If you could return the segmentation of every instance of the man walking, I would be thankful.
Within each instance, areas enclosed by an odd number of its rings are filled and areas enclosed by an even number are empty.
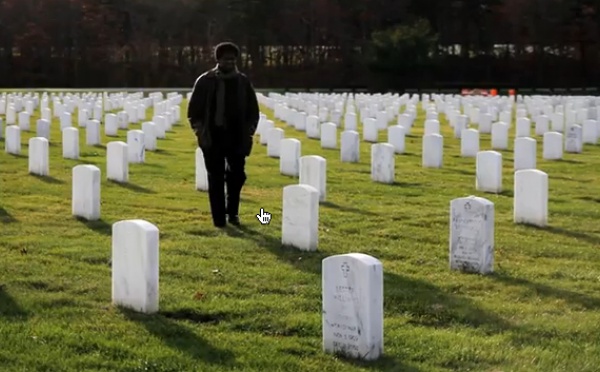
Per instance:
[[[241,190],[246,180],[245,167],[246,157],[250,155],[253,143],[253,137],[259,121],[259,107],[254,89],[249,79],[237,69],[237,60],[240,54],[239,48],[234,43],[226,42],[218,45],[215,49],[216,67],[202,74],[195,82],[188,107],[188,118],[198,140],[198,144],[203,153],[208,176],[209,198],[213,222],[216,227],[225,227],[227,216],[230,224],[239,225],[239,207]],[[225,197],[225,183],[227,188],[227,197]]]

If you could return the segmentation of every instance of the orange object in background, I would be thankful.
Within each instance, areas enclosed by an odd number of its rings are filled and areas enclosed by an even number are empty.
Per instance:
[[[498,93],[497,89],[491,89],[490,91],[490,95],[493,96],[497,96],[498,94]]]

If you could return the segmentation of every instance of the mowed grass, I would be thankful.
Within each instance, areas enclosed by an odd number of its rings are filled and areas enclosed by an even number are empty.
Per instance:
[[[550,227],[542,229],[512,223],[513,151],[504,151],[504,192],[498,196],[475,192],[475,159],[459,157],[460,146],[443,117],[444,169],[421,168],[422,110],[407,144],[407,154],[396,156],[396,185],[374,184],[370,179],[370,145],[362,142],[360,164],[340,164],[338,150],[322,150],[318,142],[278,122],[288,136],[302,140],[302,155],[321,155],[327,159],[327,202],[320,206],[319,252],[307,253],[281,247],[282,188],[299,181],[279,174],[279,160],[266,157],[266,148],[256,143],[247,167],[248,183],[243,191],[241,213],[245,227],[217,230],[212,226],[206,193],[194,191],[194,154],[196,143],[187,123],[176,125],[166,140],[159,140],[159,151],[146,153],[146,165],[130,164],[130,185],[119,185],[105,181],[105,147],[85,146],[85,129],[80,129],[81,160],[62,160],[60,125],[55,119],[51,136],[51,177],[35,177],[27,173],[27,142],[35,133],[36,114],[32,119],[32,131],[22,133],[22,156],[0,153],[0,370],[5,371],[431,371],[598,371],[600,360],[600,182],[600,146],[585,145],[584,154],[566,154],[564,161],[545,161],[538,155],[538,168],[550,174]],[[384,265],[385,356],[375,363],[352,362],[321,352],[321,260],[329,255],[362,252],[380,258]],[[147,316],[111,307],[111,223],[127,219],[145,219],[160,228],[160,314]],[[449,204],[452,199],[475,194],[495,202],[495,273],[485,277],[448,270]],[[102,221],[83,222],[71,217],[71,170],[77,164],[96,164],[102,171]],[[255,216],[261,207],[274,215],[270,226],[261,226]],[[481,150],[490,149],[490,137],[482,134]],[[126,139],[123,129],[119,138],[103,138],[103,142]],[[272,111],[262,108],[272,119]]]

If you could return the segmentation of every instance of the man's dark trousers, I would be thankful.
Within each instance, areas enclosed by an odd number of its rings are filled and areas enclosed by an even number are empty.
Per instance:
[[[227,214],[230,218],[239,215],[240,196],[242,188],[246,180],[245,167],[245,155],[235,154],[227,154],[219,149],[214,149],[204,154],[205,164],[207,170],[209,191],[209,198],[212,216],[214,224],[219,225],[225,224]],[[227,199],[225,196],[225,184],[227,187]]]

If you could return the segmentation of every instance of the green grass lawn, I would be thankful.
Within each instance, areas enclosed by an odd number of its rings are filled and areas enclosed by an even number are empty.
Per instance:
[[[216,230],[211,224],[206,193],[194,191],[194,152],[197,145],[187,124],[178,125],[159,144],[159,151],[146,153],[146,164],[130,164],[130,186],[106,182],[105,147],[85,146],[85,130],[81,128],[81,160],[63,160],[58,120],[54,120],[51,138],[51,178],[28,176],[27,144],[40,112],[32,118],[32,131],[22,133],[23,153],[19,157],[0,152],[0,371],[491,371],[598,371],[600,360],[600,146],[585,145],[584,154],[565,154],[564,161],[541,160],[541,141],[538,137],[538,168],[550,174],[550,227],[542,229],[516,225],[512,223],[512,150],[504,152],[504,191],[500,196],[475,192],[475,159],[459,157],[460,144],[442,118],[445,153],[443,170],[421,168],[421,143],[423,111],[406,143],[408,153],[396,156],[396,185],[373,184],[370,180],[370,145],[362,142],[360,164],[339,163],[339,150],[321,150],[319,142],[278,122],[288,136],[302,140],[302,155],[321,155],[328,160],[328,201],[320,206],[319,252],[307,253],[280,248],[282,188],[299,181],[279,174],[279,160],[266,157],[266,148],[256,143],[247,167],[248,181],[242,196],[243,229]],[[347,361],[321,352],[321,260],[329,255],[362,252],[382,260],[384,270],[384,358],[372,364]],[[111,307],[111,223],[127,219],[145,219],[160,228],[160,312],[155,316],[136,314]],[[449,204],[452,199],[470,195],[484,196],[495,203],[495,274],[485,277],[448,270]],[[102,171],[102,221],[82,222],[71,216],[71,169],[78,164],[96,164]],[[261,226],[255,216],[261,207],[274,215],[270,226]],[[490,149],[490,136],[482,135],[481,150]],[[126,131],[120,131],[120,139],[103,137],[103,142],[126,139]]]

